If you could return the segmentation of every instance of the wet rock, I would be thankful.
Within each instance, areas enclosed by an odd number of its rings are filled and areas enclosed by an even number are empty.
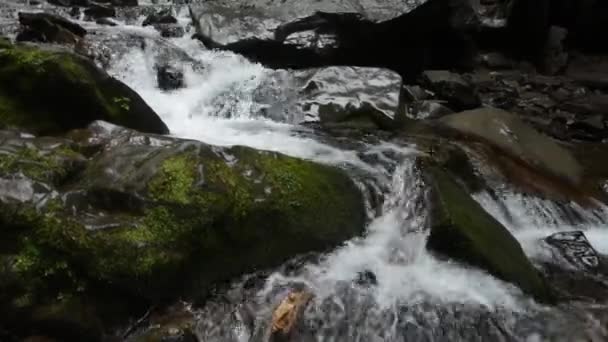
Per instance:
[[[47,0],[47,2],[54,5],[67,7],[80,6],[88,6],[90,2],[89,0]]]
[[[199,340],[195,333],[196,321],[196,317],[192,310],[182,304],[177,304],[161,310],[156,310],[150,314],[149,320],[149,326],[146,331],[138,335],[134,340],[137,342],[198,342]]]
[[[572,139],[587,141],[593,141],[600,142],[607,138],[608,138],[608,131],[605,124],[604,116],[600,115],[594,115],[584,120],[571,122],[568,126],[569,136]]]
[[[149,301],[171,299],[207,288],[216,283],[255,269],[275,266],[300,253],[323,250],[363,232],[365,224],[365,211],[361,194],[353,181],[340,170],[269,152],[262,152],[243,147],[222,148],[191,141],[141,133],[100,122],[92,126],[83,142],[68,141],[59,145],[56,139],[9,136],[1,144],[14,153],[0,153],[0,178],[16,185],[26,178],[32,186],[22,191],[21,196],[0,197],[0,222],[3,241],[11,241],[9,250],[0,245],[0,272],[6,255],[28,261],[17,268],[9,268],[2,279],[16,278],[15,287],[8,287],[0,293],[0,302],[12,303],[13,298],[39,295],[48,288],[50,303],[60,293],[95,297],[103,290],[137,299],[145,298]],[[101,152],[86,158],[77,151],[88,142],[102,144]],[[0,311],[15,309],[14,304],[0,306]],[[63,187],[68,178],[70,187]]]
[[[485,65],[492,69],[510,69],[513,65],[513,61],[504,55],[498,52],[493,52],[482,55],[482,60]]]
[[[192,10],[192,17],[198,32],[195,36],[209,48],[226,50],[241,54],[251,60],[273,68],[306,68],[336,65],[368,66],[388,68],[413,79],[424,69],[455,68],[470,68],[473,64],[474,44],[467,33],[476,29],[476,16],[467,1],[442,1],[432,0],[424,3],[408,13],[388,20],[377,22],[368,19],[358,13],[374,6],[370,4],[361,5],[355,12],[335,13],[335,2],[317,2],[313,4],[291,1],[259,4],[233,9],[234,5],[226,7],[218,2],[205,4]],[[228,23],[233,28],[215,27],[213,22]],[[292,35],[301,35],[308,32],[307,38],[291,40]],[[275,36],[271,37],[272,27],[276,27]],[[395,41],[407,41],[409,44],[396,44]],[[244,32],[246,36],[239,36],[236,32]],[[230,14],[231,20],[223,19]],[[343,2],[339,2],[341,8],[345,6]],[[219,13],[216,19],[211,18]]]
[[[111,77],[88,60],[64,51],[47,50],[24,46],[14,46],[8,49],[0,50],[0,108],[4,111],[0,121],[0,127],[17,127],[34,133],[47,134],[55,134],[65,132],[71,129],[84,127],[95,120],[105,120],[143,131],[163,134],[168,133],[167,127],[158,116],[143,100],[140,96],[123,83]],[[34,93],[37,101],[31,101]],[[14,79],[22,80],[15,84]]]
[[[116,10],[112,7],[108,5],[99,3],[92,3],[84,10],[84,14],[88,17],[93,19],[97,19],[111,17],[116,17]]]
[[[596,270],[600,265],[600,258],[594,248],[592,247],[582,231],[570,232],[556,233],[544,239],[547,243],[556,249],[556,252],[562,260],[575,269],[584,270]]]
[[[104,17],[105,18],[100,18],[96,20],[96,23],[100,25],[111,26],[117,26],[118,24],[110,18]]]
[[[534,296],[539,301],[552,301],[552,296],[548,287],[544,280],[528,259],[518,242],[509,231],[484,210],[449,174],[437,167],[431,166],[423,168],[423,172],[427,175],[432,188],[433,211],[430,235],[427,244],[427,248],[442,255],[479,267],[500,278],[518,285],[522,290]]]
[[[181,25],[171,24],[155,24],[154,27],[157,31],[159,31],[162,37],[167,38],[177,38],[181,37],[185,35],[185,30]]]
[[[19,21],[23,28],[17,37],[17,41],[27,41],[53,43],[76,45],[86,35],[87,31],[79,25],[57,15],[48,13],[33,13],[19,12]]]
[[[306,306],[313,296],[310,292],[305,290],[303,291],[292,291],[284,298],[274,311],[272,316],[270,336],[267,342],[285,342],[292,341],[292,336],[294,335],[297,324],[301,317]]]
[[[366,271],[359,272],[357,273],[357,277],[355,281],[357,285],[369,287],[370,286],[374,286],[378,284],[376,274],[369,270],[364,270]]]
[[[598,95],[593,94],[588,96],[578,98],[568,102],[564,103],[561,107],[563,110],[579,114],[587,115],[591,114],[592,115],[598,114],[601,115],[608,116],[608,95],[602,94]]]
[[[373,68],[343,67],[331,67],[316,70],[309,76],[298,96],[297,105],[305,115],[307,123],[318,121],[327,125],[348,123],[362,125],[368,125],[372,127],[389,128],[393,125],[393,121],[398,108],[401,83],[401,79],[399,75],[389,70]]]
[[[157,66],[156,65],[158,87],[162,90],[167,91],[175,90],[184,87],[184,78],[183,71],[173,66],[167,65]]]
[[[501,110],[490,108],[484,108],[446,116],[441,119],[442,123],[465,134],[476,137],[507,154],[524,162],[533,167],[574,184],[578,184],[582,177],[582,169],[579,163],[568,150],[556,143],[548,137],[539,133],[524,123],[515,115]]]
[[[458,111],[476,108],[480,106],[481,101],[477,92],[472,84],[459,75],[445,70],[430,70],[422,72],[421,81],[423,86],[432,91],[438,99],[447,101],[447,105],[452,109]]]
[[[173,15],[171,9],[167,9],[156,13],[151,14],[143,21],[142,25],[145,26],[160,24],[177,24],[177,19]]]

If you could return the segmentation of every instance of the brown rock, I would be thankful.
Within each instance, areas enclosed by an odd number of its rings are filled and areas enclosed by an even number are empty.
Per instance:
[[[271,334],[269,340],[270,342],[289,341],[293,333],[298,320],[306,306],[313,296],[311,293],[304,290],[305,291],[292,291],[285,297],[275,310],[272,317]]]

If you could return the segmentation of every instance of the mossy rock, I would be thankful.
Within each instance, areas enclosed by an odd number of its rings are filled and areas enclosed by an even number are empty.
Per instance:
[[[482,208],[447,172],[436,166],[422,163],[428,180],[431,184],[433,205],[431,233],[427,243],[429,249],[444,255],[480,268],[499,278],[517,285],[525,292],[531,294],[538,300],[544,302],[552,301],[552,294],[541,274],[534,267],[525,254],[519,243],[510,233],[507,229]]]
[[[102,120],[144,132],[163,134],[168,133],[168,129],[159,117],[143,100],[139,95],[123,83],[111,77],[88,60],[68,52],[59,50],[46,50],[32,46],[10,45],[3,42],[0,46],[0,128],[17,127],[35,134],[59,134],[75,128],[85,127],[93,121]]]
[[[131,298],[154,302],[190,294],[190,288],[198,293],[232,277],[261,268],[274,266],[300,253],[328,249],[364,231],[365,210],[360,191],[351,179],[338,169],[278,154],[243,147],[221,148],[200,143],[118,129],[113,131],[101,154],[88,158],[78,153],[79,144],[59,144],[58,139],[40,138],[11,137],[12,153],[0,156],[0,186],[15,190],[10,196],[0,193],[0,252],[2,279],[8,279],[0,300],[11,308],[37,308],[40,304],[53,303],[56,296],[95,297],[102,287]],[[71,168],[65,158],[85,161],[77,168]]]

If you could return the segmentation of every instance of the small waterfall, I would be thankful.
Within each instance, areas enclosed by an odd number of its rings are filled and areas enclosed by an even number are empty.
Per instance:
[[[221,289],[198,309],[197,333],[205,342],[263,342],[274,309],[290,290],[303,288],[315,295],[303,314],[299,341],[578,341],[582,340],[599,341],[608,335],[587,304],[576,303],[550,308],[536,304],[515,287],[499,280],[482,271],[458,263],[437,258],[425,249],[428,232],[425,187],[414,166],[417,153],[415,147],[381,141],[340,144],[294,122],[287,117],[270,119],[256,114],[264,104],[258,102],[255,93],[262,87],[273,86],[272,94],[279,100],[288,95],[290,83],[276,73],[230,53],[207,51],[189,37],[172,39],[170,43],[204,67],[202,69],[185,62],[185,88],[163,93],[156,87],[155,64],[158,58],[155,35],[146,30],[118,27],[105,29],[119,34],[128,31],[143,35],[147,43],[144,49],[132,49],[112,61],[109,72],[132,87],[159,113],[170,128],[173,135],[219,145],[244,145],[338,166],[348,170],[355,177],[363,173],[383,199],[364,236],[347,242],[328,254],[305,256],[290,261],[275,270],[246,275]],[[482,206],[510,230],[534,260],[543,255],[540,239],[557,231],[584,230],[594,247],[601,252],[608,252],[606,225],[608,212],[605,206],[592,211],[573,204],[558,205],[552,202],[509,193],[497,198],[482,193],[475,196]]]

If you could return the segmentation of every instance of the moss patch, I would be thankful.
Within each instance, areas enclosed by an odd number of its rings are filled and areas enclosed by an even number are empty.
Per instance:
[[[71,129],[84,127],[94,120],[102,120],[152,133],[167,133],[168,129],[152,109],[134,92],[124,84],[112,78],[96,67],[93,63],[78,56],[65,52],[53,51],[23,46],[11,46],[0,50],[0,126],[11,126],[23,128],[35,133],[44,134],[62,133]]]
[[[551,300],[551,294],[544,280],[528,259],[518,242],[504,227],[489,214],[474,200],[444,171],[431,165],[425,169],[431,175],[434,192],[434,205],[432,230],[428,242],[429,248],[440,253],[479,267],[504,280],[517,284],[522,290],[531,294],[541,301]]]

